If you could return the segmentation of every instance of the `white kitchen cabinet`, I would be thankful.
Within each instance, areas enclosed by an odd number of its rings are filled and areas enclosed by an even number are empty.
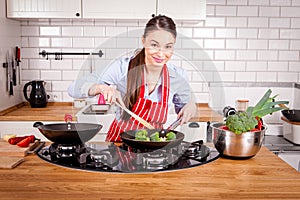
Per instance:
[[[186,1],[178,0],[118,0],[105,1],[103,0],[82,0],[83,14],[83,18],[121,19],[147,19],[151,18],[151,16],[160,14],[169,16],[176,20],[200,20],[205,18],[206,14],[206,0],[184,0]]]
[[[61,18],[72,18],[95,19],[149,19],[151,16],[160,14],[169,16],[176,20],[192,20],[196,21],[204,19],[206,15],[206,0],[145,0],[113,0],[109,1],[99,0],[7,0],[7,17],[10,18]]]
[[[108,1],[104,0],[83,0],[82,2],[83,18],[89,18],[112,19],[149,19],[152,14],[156,14],[156,0],[112,0]]]
[[[81,18],[81,0],[7,0],[7,17],[10,18]]]
[[[201,20],[205,19],[206,15],[206,0],[157,0],[157,14],[160,14],[169,16],[175,20]]]

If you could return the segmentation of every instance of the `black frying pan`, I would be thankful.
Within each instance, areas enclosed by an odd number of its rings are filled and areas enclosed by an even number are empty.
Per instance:
[[[166,135],[167,133],[172,131],[173,132],[176,134],[176,138],[175,140],[167,141],[160,142],[146,141],[135,140],[135,136],[136,132],[140,131],[141,129],[139,130],[131,130],[121,133],[120,136],[123,142],[127,145],[134,148],[141,149],[149,149],[153,150],[158,149],[165,147],[168,148],[176,146],[180,144],[184,138],[184,134],[180,132],[174,130],[160,129],[147,129],[148,135],[148,137],[153,133],[158,131],[160,137],[166,137]]]
[[[288,110],[283,110],[281,111],[284,116],[285,117],[290,121],[296,122],[300,122],[300,110],[290,109]]]
[[[46,138],[55,143],[62,144],[82,144],[88,141],[94,137],[101,129],[102,125],[97,124],[85,123],[61,123],[49,124],[45,125],[41,122],[36,122],[32,125],[40,130],[38,131],[40,131]]]

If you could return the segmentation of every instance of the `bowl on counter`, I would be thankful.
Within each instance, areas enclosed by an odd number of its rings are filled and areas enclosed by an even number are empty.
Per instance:
[[[212,135],[213,143],[215,147],[218,151],[222,157],[234,159],[248,159],[256,155],[259,151],[262,145],[266,128],[266,126],[263,126],[262,130],[253,132],[253,131],[246,132],[241,134],[236,134],[231,131],[219,128],[225,124],[221,122],[211,123],[212,131]]]

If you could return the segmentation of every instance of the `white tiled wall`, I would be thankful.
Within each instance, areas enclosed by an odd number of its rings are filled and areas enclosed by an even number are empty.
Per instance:
[[[23,94],[22,91],[22,85],[17,84],[14,88],[14,96],[9,95],[7,88],[7,73],[6,69],[2,67],[2,63],[6,63],[6,56],[9,51],[11,55],[15,55],[15,46],[21,46],[20,22],[13,20],[6,19],[5,0],[0,0],[0,110],[3,110],[7,108],[15,105],[21,102]]]
[[[208,87],[208,82],[227,82],[236,83],[238,87],[239,82],[261,83],[272,82],[278,83],[285,82],[300,82],[300,57],[299,53],[300,45],[300,0],[207,0],[207,20],[196,23],[177,22],[179,36],[177,40],[175,55],[173,62],[187,69],[193,90],[198,102],[208,102],[214,97]],[[72,101],[66,91],[68,84],[77,77],[78,72],[83,68],[96,70],[100,70],[113,59],[141,47],[141,36],[146,21],[103,20],[62,20],[55,20],[23,21],[21,24],[23,68],[23,81],[26,82],[33,79],[44,79],[47,83],[47,89],[52,101]],[[37,54],[43,50],[51,52],[88,52],[100,49],[105,53],[102,58],[95,56],[91,58],[87,56],[64,56],[62,61],[54,60],[54,56],[49,56],[49,61]],[[261,88],[252,93],[242,87],[224,88],[229,91],[230,96],[223,99],[225,105],[232,102],[234,98],[249,95],[261,96],[267,88]],[[289,95],[291,88],[279,88],[280,92]]]

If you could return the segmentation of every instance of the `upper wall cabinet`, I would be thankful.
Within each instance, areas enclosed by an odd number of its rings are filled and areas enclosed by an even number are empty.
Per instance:
[[[103,0],[82,0],[83,14],[83,18],[98,18],[121,19],[149,19],[152,15],[156,15],[160,14],[169,16],[176,20],[201,20],[205,19],[206,13],[206,0],[141,0],[109,0],[111,1]]]
[[[196,21],[205,19],[206,11],[206,0],[131,0],[59,0],[7,0],[7,18],[72,18],[107,19],[149,19],[151,16],[160,14],[169,16],[176,20],[196,20]]]
[[[204,20],[206,16],[206,0],[157,0],[157,14],[167,15],[176,20]]]
[[[146,19],[151,18],[152,14],[156,14],[156,0],[108,0],[110,1],[104,0],[83,0],[82,2],[83,18],[87,18],[110,19]]]
[[[7,17],[10,18],[81,18],[81,0],[7,0]]]

